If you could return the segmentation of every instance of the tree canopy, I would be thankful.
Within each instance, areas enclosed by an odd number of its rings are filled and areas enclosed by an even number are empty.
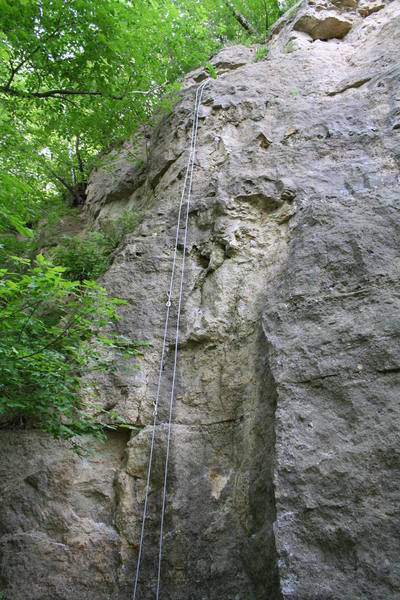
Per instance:
[[[36,213],[37,206],[61,185],[78,202],[84,190],[82,186],[95,156],[103,149],[120,141],[150,117],[165,95],[187,71],[206,61],[213,52],[226,41],[247,38],[253,32],[265,37],[266,14],[270,24],[280,14],[276,0],[149,0],[140,2],[125,0],[0,0],[0,166],[2,174],[1,188],[6,192],[1,201],[2,215],[15,222],[16,203],[23,218],[30,220]],[[244,27],[241,18],[252,27],[250,32]]]

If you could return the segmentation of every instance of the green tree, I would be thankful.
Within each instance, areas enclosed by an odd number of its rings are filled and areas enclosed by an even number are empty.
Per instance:
[[[75,204],[84,203],[86,178],[99,152],[127,137],[154,114],[155,110],[184,73],[204,62],[224,41],[243,38],[254,32],[265,36],[265,20],[273,21],[279,14],[277,0],[151,0],[140,2],[125,0],[0,0],[0,169],[17,178],[7,184],[13,198],[23,198],[23,203],[35,216],[38,204],[46,197],[53,197],[57,185],[61,186]],[[2,198],[1,209],[10,218],[7,198]],[[22,190],[16,179],[21,179],[30,191]]]
[[[215,49],[217,43],[208,37],[199,20],[177,8],[174,2],[126,2],[122,0],[39,0],[31,2],[24,0],[0,0],[1,23],[0,40],[0,64],[1,130],[0,167],[31,184],[32,190],[48,196],[48,181],[53,179],[56,185],[62,185],[76,204],[84,201],[84,184],[93,159],[101,150],[122,140],[152,115],[164,92],[168,90],[176,79]],[[13,192],[21,198],[21,189],[16,185]]]

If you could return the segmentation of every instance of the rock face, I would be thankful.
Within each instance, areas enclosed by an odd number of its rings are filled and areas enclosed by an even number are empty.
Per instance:
[[[201,110],[187,258],[165,526],[161,597],[166,600],[387,600],[400,597],[400,571],[397,560],[399,515],[396,500],[398,470],[400,354],[399,225],[400,99],[400,2],[344,1],[305,4],[274,27],[266,61],[254,62],[255,50],[242,47],[227,48],[213,61],[222,74],[207,85]],[[103,282],[112,293],[126,299],[118,326],[123,334],[151,343],[139,360],[140,370],[128,370],[96,380],[97,395],[107,410],[112,408],[141,429],[138,434],[114,433],[103,447],[94,447],[88,458],[79,459],[61,445],[35,433],[1,432],[1,584],[6,600],[128,600],[132,594],[144,497],[154,400],[179,199],[187,157],[195,88],[206,75],[200,70],[190,75],[172,113],[162,121],[150,140],[146,163],[120,155],[115,176],[95,172],[89,188],[88,211],[98,224],[127,210],[147,211],[139,228],[124,239]],[[155,598],[156,565],[174,338],[173,330],[168,336],[138,600]],[[176,288],[172,300],[172,322],[176,319]]]

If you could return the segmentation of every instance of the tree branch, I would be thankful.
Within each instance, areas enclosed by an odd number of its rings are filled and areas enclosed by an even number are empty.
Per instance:
[[[49,169],[50,174],[62,184],[70,193],[73,198],[76,198],[76,191],[73,187],[73,186],[68,183],[64,178],[60,176],[56,173],[50,168]]]
[[[46,344],[39,349],[29,354],[21,356],[17,356],[14,360],[21,360],[29,358],[37,355],[50,348],[60,340],[71,328],[74,324],[74,318],[72,318],[67,324],[65,328],[55,337]]]
[[[11,72],[8,80],[5,86],[2,86],[2,90],[7,92],[10,91],[12,82],[13,82],[15,76],[22,67],[40,50],[44,43],[45,43],[56,36],[60,29],[60,24],[61,16],[60,16],[57,23],[56,29],[52,32],[26,56],[14,67],[12,62],[10,61]]]
[[[68,191],[71,197],[73,204],[77,206],[84,204],[86,196],[86,182],[84,181],[79,182],[72,185],[64,178],[56,173],[49,167],[48,167],[50,174],[62,184]],[[83,163],[82,168],[83,170]]]
[[[79,147],[80,141],[80,136],[78,133],[75,138],[75,153],[77,158],[78,166],[80,173],[83,174],[84,172],[84,167]]]
[[[27,92],[11,88],[6,85],[4,86],[0,86],[0,92],[4,93],[11,96],[29,99],[36,98],[57,98],[61,96],[93,96],[108,97],[115,100],[122,100],[128,96],[133,94],[150,95],[163,86],[163,85],[147,90],[133,90],[123,95],[114,95],[108,96],[101,91],[91,90],[58,89],[49,90],[40,92]]]

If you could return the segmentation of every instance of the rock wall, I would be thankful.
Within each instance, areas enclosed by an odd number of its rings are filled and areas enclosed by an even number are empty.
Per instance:
[[[201,113],[190,225],[168,490],[161,598],[179,600],[387,600],[400,597],[399,568],[397,561],[399,515],[395,500],[398,487],[399,307],[400,15],[400,1],[319,0],[302,5],[275,25],[266,59],[257,63],[255,49],[241,46],[225,49],[212,60],[220,75],[206,87]],[[114,432],[104,446],[91,446],[91,454],[82,460],[56,442],[34,432],[1,432],[0,456],[2,510],[0,515],[1,583],[6,600],[128,600],[132,593],[144,496],[153,407],[178,206],[186,163],[195,89],[206,74],[200,69],[187,77],[179,102],[147,141],[148,160],[132,160],[128,145],[118,157],[114,173],[98,170],[89,185],[88,212],[97,224],[129,210],[146,211],[140,227],[123,240],[103,281],[110,292],[128,300],[118,326],[123,334],[151,343],[139,360],[140,368],[103,376],[95,382],[99,400],[140,428],[139,433]],[[154,598],[169,391],[172,376],[173,336],[171,332],[163,374],[160,413],[138,600]],[[176,318],[176,289],[171,314]]]

